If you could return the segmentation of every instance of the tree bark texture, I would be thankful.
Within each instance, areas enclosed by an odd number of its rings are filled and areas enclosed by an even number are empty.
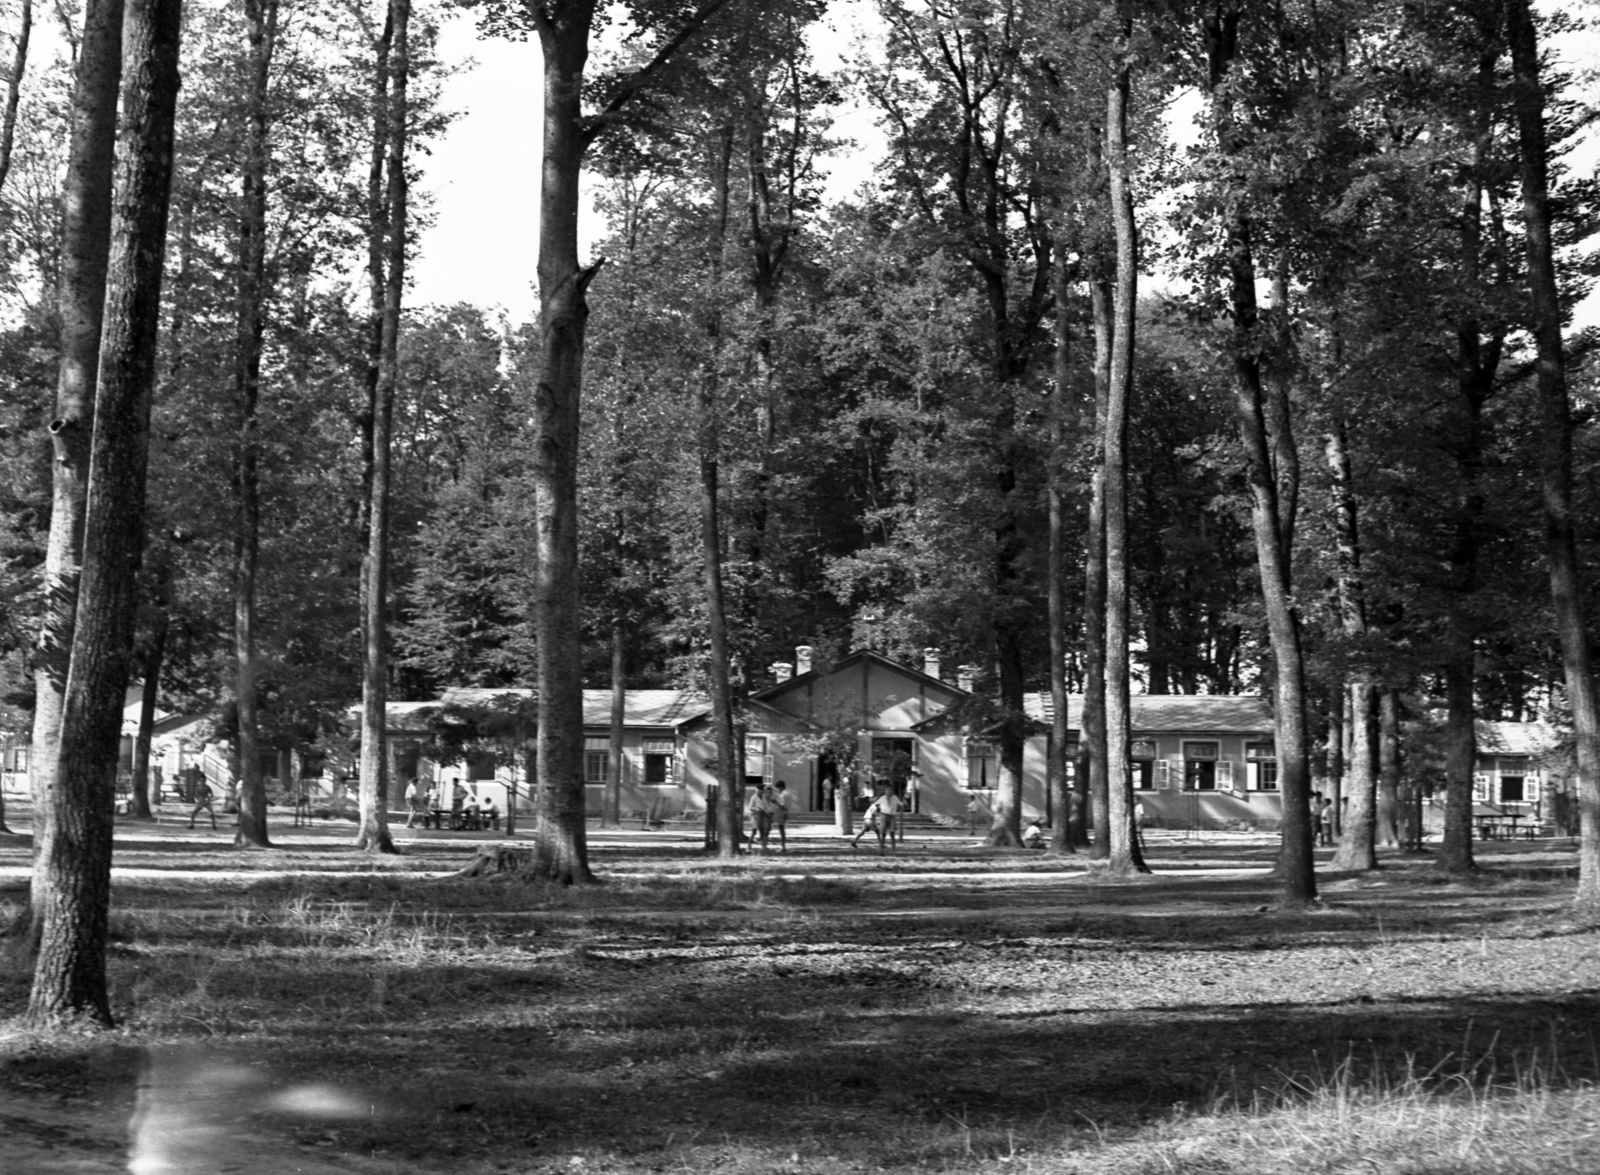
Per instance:
[[[1097,861],[1109,857],[1108,778],[1106,767],[1106,704],[1105,673],[1106,642],[1105,495],[1104,454],[1106,411],[1109,394],[1113,329],[1111,285],[1097,280],[1091,284],[1091,300],[1096,342],[1094,363],[1095,403],[1094,452],[1091,458],[1092,478],[1089,517],[1085,548],[1084,638],[1085,650],[1085,681],[1080,750],[1079,773],[1088,786],[1093,829],[1090,858]]]
[[[410,0],[389,0],[387,71],[388,79],[386,216],[387,240],[378,373],[371,404],[371,472],[368,511],[368,539],[363,571],[364,635],[362,730],[357,847],[373,852],[396,853],[388,823],[389,787],[387,720],[389,533],[393,416],[399,381],[399,347],[405,284],[408,197],[406,171],[408,102]]]
[[[1529,0],[1506,0],[1507,28],[1513,63],[1515,109],[1518,124],[1528,276],[1536,345],[1546,554],[1567,695],[1575,742],[1580,835],[1577,903],[1590,916],[1600,915],[1600,700],[1596,694],[1579,570],[1572,505],[1572,418],[1561,335],[1562,309],[1554,261],[1548,171],[1549,156],[1537,37]]]
[[[620,797],[624,764],[624,733],[626,721],[626,629],[620,619],[614,619],[610,631],[611,655],[611,683],[612,689],[608,749],[608,770],[601,815],[600,827],[607,829],[621,828]]]
[[[729,860],[738,854],[743,822],[743,740],[734,706],[724,582],[720,505],[720,380],[721,314],[713,293],[706,320],[707,353],[697,391],[697,428],[699,436],[701,549],[710,653],[707,684],[710,695],[719,784],[716,820],[718,857]],[[714,234],[709,244],[709,290],[718,291],[722,281],[730,204],[733,128],[729,125],[718,132],[714,182],[716,186]]]
[[[1279,469],[1273,460],[1261,366],[1252,220],[1235,194],[1226,202],[1231,208],[1226,251],[1232,318],[1231,352],[1236,412],[1250,493],[1252,525],[1275,673],[1274,692],[1277,750],[1283,811],[1282,840],[1278,864],[1281,900],[1287,907],[1308,904],[1316,899],[1310,808],[1309,745],[1300,626],[1291,591],[1290,554],[1280,503]],[[1209,85],[1217,143],[1226,156],[1242,151],[1242,128],[1237,124],[1229,77],[1238,45],[1239,9],[1224,5],[1204,22],[1210,69]],[[1288,412],[1283,411],[1280,428],[1288,427]]]
[[[122,100],[128,132],[112,233],[113,243],[86,504],[83,563],[52,803],[47,817],[54,826],[36,866],[42,880],[40,941],[26,1021],[44,1025],[82,1017],[104,1026],[112,1023],[105,969],[110,893],[114,785],[124,703],[134,650],[139,567],[143,550],[147,444],[172,161],[182,0],[130,0],[125,41],[131,64]]]
[[[150,758],[160,681],[169,627],[168,615],[163,609],[155,620],[153,633],[143,661],[141,674],[143,683],[137,733],[133,750],[131,789],[131,813],[136,819],[152,820]]]
[[[245,81],[245,139],[241,169],[242,181],[236,256],[236,330],[234,364],[234,388],[237,417],[232,483],[234,511],[233,592],[234,616],[234,689],[236,701],[239,786],[236,844],[242,847],[270,847],[267,823],[267,799],[259,762],[258,705],[256,690],[255,611],[261,516],[258,462],[259,401],[265,306],[266,219],[269,146],[268,86],[278,31],[278,0],[244,0],[247,38]]]
[[[19,13],[19,22],[12,62],[7,77],[5,104],[0,116],[0,191],[4,191],[4,186],[10,170],[22,82],[27,63],[32,25],[32,0],[22,0]]]
[[[532,609],[537,652],[538,727],[537,738],[538,814],[533,875],[564,884],[586,884],[593,880],[587,859],[584,787],[582,773],[583,732],[578,565],[577,476],[581,382],[588,308],[585,291],[596,270],[580,268],[577,258],[580,167],[584,148],[581,120],[581,91],[594,6],[592,0],[541,5],[534,16],[543,52],[545,96],[538,263],[541,365],[534,398],[536,555]]]
[[[1131,90],[1130,26],[1123,29],[1120,60],[1107,93],[1106,131],[1110,205],[1116,243],[1116,281],[1113,305],[1114,321],[1104,437],[1106,619],[1105,624],[1105,757],[1108,786],[1107,822],[1109,837],[1108,871],[1115,873],[1147,872],[1140,857],[1134,823],[1130,751],[1131,725],[1126,471],[1128,416],[1133,387],[1133,356],[1137,302],[1138,247],[1128,167],[1126,137]]]
[[[1070,732],[1067,683],[1066,550],[1066,483],[1070,466],[1070,441],[1077,413],[1072,394],[1070,288],[1066,245],[1058,239],[1054,259],[1055,321],[1056,343],[1051,406],[1048,505],[1047,608],[1052,714],[1047,775],[1051,814],[1051,853],[1072,853],[1083,842],[1084,814],[1075,803],[1078,794],[1070,786],[1067,768]]]
[[[34,651],[35,704],[29,763],[34,809],[35,880],[29,910],[41,901],[38,866],[55,826],[50,818],[65,687],[75,619],[95,394],[109,249],[117,103],[122,61],[123,0],[89,0],[85,7],[72,99],[67,164],[63,188],[57,309],[60,321],[60,361],[53,417],[48,428],[52,441],[52,503],[42,576],[44,591],[40,631]],[[25,910],[13,929],[29,934],[36,945],[38,928]]]
[[[1376,869],[1375,828],[1377,776],[1375,759],[1376,741],[1373,674],[1364,647],[1368,631],[1362,571],[1358,511],[1349,458],[1345,417],[1337,389],[1331,389],[1333,424],[1327,438],[1326,453],[1332,482],[1333,528],[1336,542],[1335,565],[1336,591],[1343,630],[1356,649],[1347,700],[1352,751],[1347,779],[1348,804],[1342,807],[1336,797],[1334,810],[1341,815],[1342,833],[1333,861],[1334,869],[1350,871]]]
[[[1378,845],[1386,847],[1401,847],[1401,835],[1400,782],[1401,778],[1399,697],[1393,688],[1384,688],[1379,691],[1378,780],[1375,839]]]

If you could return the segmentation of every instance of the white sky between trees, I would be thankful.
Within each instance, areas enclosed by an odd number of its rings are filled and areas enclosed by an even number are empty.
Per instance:
[[[454,12],[441,29],[440,56],[449,63],[477,62],[445,82],[444,105],[461,113],[425,162],[423,188],[434,196],[434,225],[419,236],[412,259],[412,305],[467,303],[503,311],[513,325],[534,321],[537,314],[536,275],[542,95],[541,58],[537,41],[479,40],[472,15]],[[824,189],[829,200],[845,199],[869,179],[886,143],[870,110],[858,107],[835,111],[834,137],[855,141],[820,164],[828,176]],[[878,24],[870,0],[835,0],[813,41],[814,67],[832,71],[853,55],[864,30]],[[1553,47],[1564,63],[1588,74],[1583,87],[1592,100],[1600,96],[1600,32],[1590,32]],[[1580,12],[1600,21],[1600,0],[1536,0],[1536,8]],[[1575,170],[1590,171],[1600,160],[1600,131],[1592,130],[1571,163]],[[581,231],[584,252],[606,227],[585,201]],[[1173,134],[1182,141],[1199,104],[1179,102],[1173,116]],[[1578,308],[1577,325],[1600,325],[1599,289]]]

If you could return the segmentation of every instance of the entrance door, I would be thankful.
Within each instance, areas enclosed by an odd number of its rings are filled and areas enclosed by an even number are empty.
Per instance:
[[[917,811],[918,797],[916,788],[908,786],[912,780],[916,765],[915,754],[915,740],[908,738],[874,738],[872,745],[872,768],[874,781],[888,783],[902,799],[908,800],[912,811]]]

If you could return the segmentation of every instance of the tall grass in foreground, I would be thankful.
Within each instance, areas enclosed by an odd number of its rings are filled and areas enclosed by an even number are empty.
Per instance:
[[[1254,1095],[1247,1104],[1228,1098],[1201,1116],[1181,1113],[1133,1135],[1082,1150],[1082,1140],[1065,1154],[1033,1156],[1021,1163],[998,1152],[995,1157],[1009,1169],[1077,1175],[1371,1175],[1591,1175],[1600,1170],[1600,1089],[1587,1082],[1568,1083],[1555,1069],[1535,1065],[1510,1080],[1495,1083],[1471,1072],[1442,1080],[1434,1073],[1413,1072],[1393,1081],[1358,1081],[1347,1063],[1323,1083],[1292,1082],[1278,1093]]]

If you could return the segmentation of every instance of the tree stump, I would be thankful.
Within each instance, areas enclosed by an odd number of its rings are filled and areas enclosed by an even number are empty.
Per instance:
[[[450,877],[455,878],[469,878],[509,872],[526,872],[532,869],[534,862],[534,849],[502,845],[483,844],[478,846],[475,857],[466,867]]]

